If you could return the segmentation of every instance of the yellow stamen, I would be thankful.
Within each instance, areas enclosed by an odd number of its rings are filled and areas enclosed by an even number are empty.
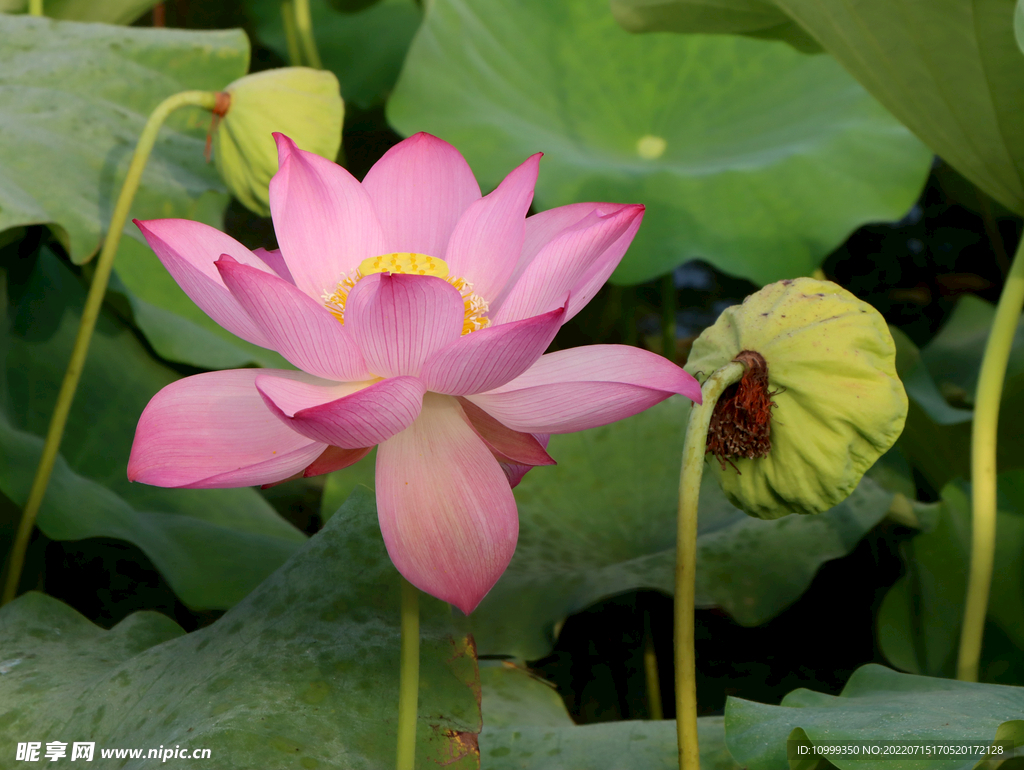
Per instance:
[[[474,292],[471,283],[460,277],[451,276],[446,262],[442,259],[423,254],[406,252],[395,252],[365,259],[352,274],[343,276],[332,293],[325,293],[322,297],[327,308],[340,322],[344,324],[344,309],[349,293],[358,281],[370,274],[380,273],[424,275],[442,278],[460,292],[465,306],[463,335],[489,326],[490,322],[486,315],[489,308],[486,300]]]

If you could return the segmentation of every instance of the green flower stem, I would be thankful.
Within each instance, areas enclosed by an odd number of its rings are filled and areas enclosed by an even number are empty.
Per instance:
[[[1010,352],[1024,302],[1024,240],[1022,240],[1009,271],[998,305],[983,357],[976,394],[971,443],[972,509],[972,534],[970,567],[958,662],[957,678],[966,681],[977,681],[984,626],[992,577],[996,539],[996,506],[997,474],[996,451],[999,406]]]
[[[217,92],[187,91],[173,95],[161,102],[151,114],[141,134],[119,195],[105,240],[96,265],[71,357],[57,399],[37,469],[12,550],[0,605],[5,604],[14,599],[20,579],[26,551],[53,468],[69,413],[83,368],[91,339],[106,291],[113,263],[127,218],[145,166],[163,123],[171,112],[183,106],[198,106],[212,111],[217,99]]]
[[[302,66],[303,62],[301,49],[296,26],[294,5],[292,0],[285,0],[281,5],[281,10],[283,26],[285,33],[289,64],[292,66]]]
[[[692,406],[686,431],[680,475],[674,608],[674,627],[676,704],[680,770],[699,770],[694,635],[695,587],[698,508],[699,494],[705,461],[707,434],[715,405],[725,389],[742,377],[746,367],[740,362],[730,362],[713,373],[702,385],[702,404]]]
[[[294,17],[296,30],[305,61],[311,67],[315,69],[324,69],[318,51],[313,32],[309,0],[292,0],[294,7]]]
[[[43,0],[29,0],[28,11],[29,15],[36,16],[44,16],[44,11]]]
[[[660,278],[661,298],[662,354],[670,360],[675,362],[676,352],[676,292],[673,272]]]
[[[418,601],[419,591],[406,580],[401,577],[401,639],[397,755],[396,766],[397,770],[413,770],[415,763],[416,733],[418,713],[419,655],[419,614]]]

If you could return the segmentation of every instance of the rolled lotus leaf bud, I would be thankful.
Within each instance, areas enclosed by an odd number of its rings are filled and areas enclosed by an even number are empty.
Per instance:
[[[852,492],[867,469],[890,448],[902,432],[908,409],[907,395],[895,369],[895,345],[884,319],[874,308],[832,282],[800,278],[773,283],[746,298],[742,304],[728,308],[695,342],[685,369],[691,374],[706,376],[735,359],[747,367],[741,380],[725,390],[712,415],[706,450],[719,460],[710,464],[729,500],[749,514],[762,519],[774,519],[792,513],[817,514],[841,502]]]
[[[270,216],[268,182],[278,169],[277,149],[272,133],[280,132],[290,137],[302,149],[335,161],[340,146],[344,108],[337,79],[331,72],[301,67],[287,67],[260,72],[237,79],[225,89],[231,101],[222,108],[223,114],[214,132],[213,145],[215,166],[230,190],[246,207],[262,216]]]

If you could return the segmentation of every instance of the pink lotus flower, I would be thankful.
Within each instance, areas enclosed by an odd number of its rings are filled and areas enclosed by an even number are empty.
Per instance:
[[[157,393],[140,418],[128,466],[129,479],[165,487],[213,488],[271,484],[298,475],[316,475],[349,466],[378,444],[376,480],[379,521],[388,552],[399,572],[419,588],[470,613],[501,575],[515,551],[519,518],[511,489],[530,467],[555,463],[545,451],[548,434],[582,430],[625,418],[679,393],[699,402],[700,386],[689,374],[660,356],[629,346],[597,345],[543,355],[558,330],[590,300],[620,261],[642,220],[643,206],[580,202],[528,217],[541,154],[530,157],[485,198],[463,157],[451,145],[422,132],[391,148],[360,183],[339,165],[298,149],[290,139],[278,134],[279,168],[270,185],[270,205],[281,251],[249,250],[230,237],[201,223],[173,219],[136,222],[160,260],[191,299],[219,324],[247,341],[277,351],[299,370],[246,369],[205,373],[179,380]]]

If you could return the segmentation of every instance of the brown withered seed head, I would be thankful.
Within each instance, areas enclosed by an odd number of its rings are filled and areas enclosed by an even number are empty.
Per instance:
[[[732,462],[734,458],[756,459],[766,457],[770,450],[771,409],[777,406],[771,397],[778,391],[769,391],[768,365],[758,352],[743,350],[732,360],[744,363],[745,371],[741,379],[726,389],[713,410],[706,443],[706,452],[715,456],[724,470],[727,463],[740,472]]]

